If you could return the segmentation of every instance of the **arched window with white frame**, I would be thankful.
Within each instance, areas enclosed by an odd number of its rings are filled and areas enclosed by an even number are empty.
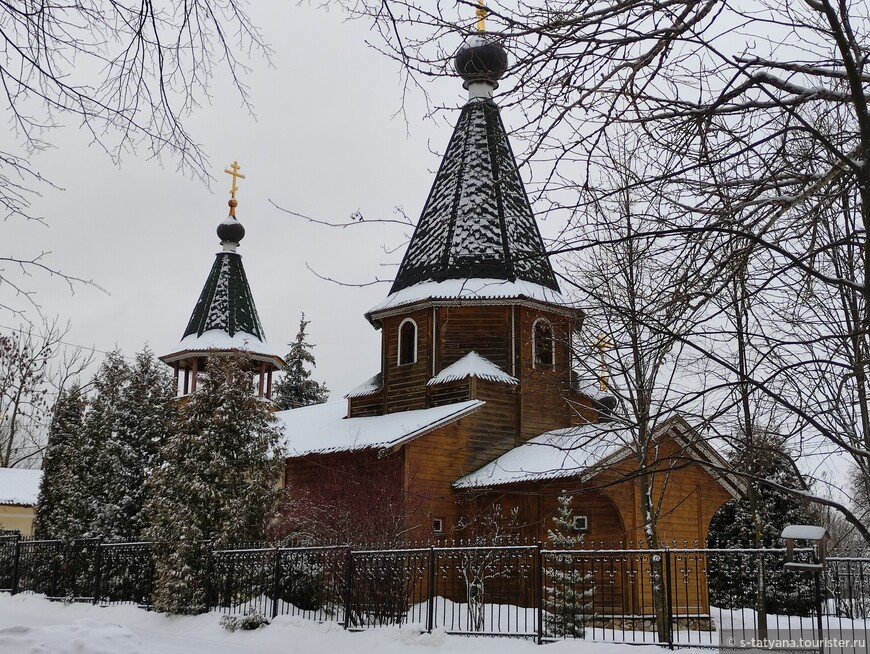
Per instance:
[[[551,324],[543,318],[539,318],[533,323],[532,332],[533,363],[534,367],[553,367],[555,364],[555,357],[554,336]]]
[[[418,343],[416,322],[412,318],[407,318],[400,323],[398,337],[398,365],[406,365],[415,363],[417,360],[417,349]]]

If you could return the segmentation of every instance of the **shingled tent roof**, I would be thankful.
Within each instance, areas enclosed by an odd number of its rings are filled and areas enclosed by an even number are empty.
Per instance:
[[[250,335],[265,343],[265,337],[240,256],[237,252],[223,251],[216,254],[216,258],[182,338],[192,335],[201,336],[206,332],[213,330],[225,332],[231,337],[240,332]]]
[[[559,292],[559,288],[536,224],[498,108],[489,97],[472,97],[462,111],[409,246],[391,289],[391,294],[420,283],[453,279],[485,278],[511,281],[524,280]]]

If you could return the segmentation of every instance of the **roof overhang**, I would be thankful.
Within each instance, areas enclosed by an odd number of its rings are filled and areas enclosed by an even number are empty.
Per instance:
[[[285,430],[284,444],[289,453],[287,458],[292,459],[315,455],[325,455],[356,451],[373,450],[380,456],[386,456],[414,440],[457,421],[475,412],[486,403],[480,400],[471,400],[450,405],[381,415],[352,418],[341,417],[344,413],[336,402],[285,411],[275,414],[283,421]],[[302,438],[296,437],[293,432],[301,434]]]
[[[284,368],[285,364],[282,358],[275,355],[258,353],[242,349],[208,349],[204,350],[190,349],[182,349],[167,355],[159,356],[160,360],[173,367],[177,366],[182,369],[191,368],[193,358],[200,361],[212,356],[221,357],[241,355],[254,362],[270,364],[273,370],[280,370]]]
[[[586,314],[578,307],[572,307],[561,304],[547,302],[522,296],[516,297],[490,298],[448,298],[434,297],[393,306],[379,310],[372,310],[364,315],[376,329],[380,329],[383,319],[398,315],[402,315],[418,310],[433,307],[493,306],[518,306],[547,311],[574,318],[581,318]]]
[[[656,426],[653,438],[669,433],[686,452],[691,453],[691,460],[699,465],[736,500],[742,497],[746,489],[745,482],[731,471],[731,467],[722,455],[706,442],[698,433],[682,416],[676,415],[668,418]],[[543,472],[499,482],[480,483],[473,478],[488,466],[496,465],[499,460],[511,453],[505,454],[480,469],[462,477],[453,482],[453,487],[459,490],[483,490],[501,488],[517,484],[558,479],[570,479],[581,482],[590,481],[605,471],[632,456],[632,450],[627,445],[610,453],[586,467],[573,467],[569,469],[554,469]],[[528,447],[531,441],[527,441],[510,452],[516,451],[523,447]]]

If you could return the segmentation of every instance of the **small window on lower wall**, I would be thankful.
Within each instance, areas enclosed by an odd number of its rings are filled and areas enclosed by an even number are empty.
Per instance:
[[[436,535],[444,533],[444,519],[439,517],[435,517],[437,518],[433,518],[432,527],[433,531]]]
[[[588,531],[588,516],[584,515],[580,515],[578,516],[574,516],[573,523],[572,527],[575,532],[584,532]]]

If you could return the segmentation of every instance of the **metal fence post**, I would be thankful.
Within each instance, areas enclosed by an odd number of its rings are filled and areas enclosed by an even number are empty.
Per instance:
[[[823,600],[821,590],[821,583],[820,581],[822,572],[820,569],[813,572],[815,592],[819,646],[819,650],[820,654],[825,654],[825,649],[824,642],[825,636],[823,630],[823,619],[822,615],[823,611]]]
[[[21,542],[20,533],[15,540],[15,545],[13,563],[13,570],[11,588],[11,594],[14,595],[18,592],[20,568]]]
[[[345,586],[345,606],[344,627],[345,631],[349,628],[350,624],[352,608],[352,577],[353,563],[352,550],[348,547]]]
[[[544,582],[543,575],[544,569],[543,560],[542,543],[538,541],[536,551],[537,584],[536,587],[536,602],[538,611],[537,620],[537,644],[542,644],[543,640],[543,597]]]
[[[272,591],[273,595],[272,600],[272,616],[273,620],[278,614],[278,605],[279,597],[281,568],[280,561],[281,555],[280,546],[276,546],[275,551],[275,560],[273,570],[273,586]]]
[[[672,594],[671,567],[671,557],[672,553],[669,547],[664,549],[664,580],[666,596],[666,630],[669,649],[674,650],[674,631],[673,626],[674,622]]]
[[[434,547],[430,545],[428,557],[428,576],[427,611],[427,632],[431,633],[433,628],[434,618],[434,604],[435,564],[435,558]]]
[[[99,602],[102,568],[102,539],[101,537],[96,540],[95,563],[95,574],[93,604],[95,605]]]
[[[152,607],[152,597],[155,590],[155,578],[156,568],[153,556],[151,556],[151,549],[149,545],[148,581],[147,592],[145,597],[146,603],[146,610],[150,611]],[[206,605],[209,599],[206,598]],[[208,607],[206,606],[206,612],[208,611]]]
[[[204,599],[205,609],[205,613],[209,612],[214,589],[213,578],[215,569],[214,562],[214,554],[212,548],[212,542],[209,540],[205,541],[206,557],[206,573],[204,581],[204,591],[205,595]]]
[[[65,548],[62,544],[58,543],[59,547],[57,545],[55,549],[55,554],[52,558],[52,573],[50,595],[53,600],[57,595],[58,577],[59,573],[58,569],[61,556],[65,553]]]

